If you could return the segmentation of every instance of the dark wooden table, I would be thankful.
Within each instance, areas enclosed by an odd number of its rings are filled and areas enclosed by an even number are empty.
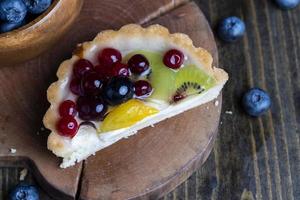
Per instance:
[[[218,199],[223,200],[250,199],[300,200],[300,55],[300,7],[290,11],[283,11],[277,8],[271,0],[196,0],[196,2],[204,12],[212,27],[216,27],[217,23],[221,18],[232,15],[238,16],[245,20],[247,27],[247,34],[242,40],[233,44],[227,44],[217,40],[219,49],[220,65],[224,67],[230,75],[230,80],[223,92],[223,107],[219,135],[213,151],[205,164],[199,169],[185,182],[163,198],[166,199]],[[259,87],[268,91],[272,98],[272,108],[267,114],[260,118],[252,118],[245,115],[240,107],[240,100],[243,93],[250,87]],[[0,170],[0,199],[5,199],[8,190],[18,182],[21,168],[3,167]],[[50,199],[41,189],[41,200]],[[30,173],[26,179],[34,184],[34,178]],[[232,111],[232,114],[226,114],[226,111]]]

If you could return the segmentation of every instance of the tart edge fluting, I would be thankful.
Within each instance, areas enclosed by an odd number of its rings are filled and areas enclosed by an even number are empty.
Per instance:
[[[222,88],[228,79],[228,74],[223,69],[212,67],[213,59],[210,53],[206,50],[202,48],[196,48],[193,44],[192,40],[186,35],[181,33],[177,33],[171,34],[168,29],[160,25],[154,25],[144,28],[139,25],[133,24],[123,26],[119,31],[109,30],[100,32],[93,41],[85,42],[79,45],[80,49],[79,55],[78,52],[72,56],[72,58],[65,61],[59,66],[57,73],[58,80],[50,85],[47,91],[47,98],[50,104],[50,106],[45,115],[43,120],[45,127],[51,130],[52,132],[48,139],[48,148],[57,155],[62,157],[59,151],[66,151],[64,146],[66,142],[71,142],[71,138],[54,137],[53,134],[57,131],[55,126],[58,116],[56,106],[61,102],[63,94],[63,90],[67,87],[67,83],[69,78],[69,74],[72,73],[72,67],[75,62],[82,57],[85,58],[87,51],[96,46],[109,44],[117,37],[121,36],[125,38],[130,38],[141,37],[150,39],[159,37],[168,43],[173,44],[183,49],[187,55],[193,59],[196,65],[202,69],[216,80],[216,87]],[[69,155],[73,152],[65,152],[64,155]]]

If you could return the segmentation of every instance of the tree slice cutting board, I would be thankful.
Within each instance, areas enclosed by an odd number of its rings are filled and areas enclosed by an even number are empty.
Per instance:
[[[59,199],[72,199],[76,198],[89,200],[100,199],[156,199],[171,190],[185,180],[198,167],[205,161],[211,150],[216,137],[221,107],[221,97],[217,98],[218,104],[214,101],[162,122],[153,127],[141,130],[137,135],[121,141],[99,152],[82,163],[67,169],[62,169],[58,167],[60,160],[52,154],[46,148],[47,131],[40,129],[43,115],[49,105],[46,100],[46,90],[50,83],[56,79],[55,74],[60,62],[70,57],[72,51],[77,43],[92,39],[99,31],[107,29],[118,28],[127,23],[141,23],[147,25],[157,23],[161,24],[169,28],[171,32],[182,32],[188,34],[193,40],[196,46],[204,47],[211,52],[217,66],[217,49],[212,32],[204,16],[195,3],[187,3],[183,0],[155,0],[151,1],[145,0],[90,0],[85,2],[82,12],[70,32],[53,48],[38,58],[19,65],[0,69],[0,165],[15,165],[28,167],[34,174],[41,185],[50,195]],[[16,153],[11,153],[10,148],[17,149]]]

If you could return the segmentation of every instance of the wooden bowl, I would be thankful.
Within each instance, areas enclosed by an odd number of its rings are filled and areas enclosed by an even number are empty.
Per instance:
[[[6,33],[0,34],[0,56],[1,66],[7,65],[11,65],[25,61],[30,59],[40,54],[44,51],[48,49],[52,45],[68,30],[80,12],[84,0],[53,0],[51,7],[45,12],[33,21],[23,26],[18,29]]]

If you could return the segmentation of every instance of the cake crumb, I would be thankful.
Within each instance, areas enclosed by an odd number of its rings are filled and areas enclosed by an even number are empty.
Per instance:
[[[10,153],[14,154],[18,151],[16,149],[12,148],[10,149]]]
[[[209,110],[209,106],[207,106],[206,109]]]
[[[149,125],[153,128],[155,127],[154,124]]]
[[[219,101],[217,101],[219,100],[215,101],[214,105],[217,106],[219,105]]]
[[[225,111],[225,115],[226,114],[232,115],[234,113],[231,111]]]
[[[25,167],[24,169],[20,171],[20,175],[19,179],[20,181],[24,181],[28,173],[28,171]]]

